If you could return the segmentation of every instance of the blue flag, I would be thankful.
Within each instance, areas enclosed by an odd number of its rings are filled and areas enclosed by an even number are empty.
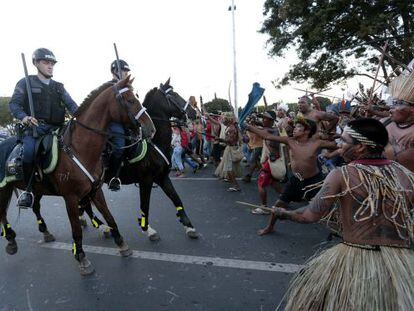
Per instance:
[[[250,93],[248,97],[248,101],[244,108],[239,116],[239,126],[241,127],[244,122],[246,118],[253,110],[255,106],[258,102],[262,96],[265,90],[265,89],[261,87],[259,83],[255,82],[253,85],[252,91]]]

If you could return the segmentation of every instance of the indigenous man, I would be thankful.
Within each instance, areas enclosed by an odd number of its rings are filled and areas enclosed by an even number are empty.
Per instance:
[[[218,139],[226,144],[226,145],[221,162],[216,170],[215,175],[218,176],[222,175],[227,177],[232,186],[228,188],[228,192],[237,192],[241,191],[240,187],[236,179],[236,175],[240,175],[241,171],[240,164],[242,157],[242,153],[238,149],[239,134],[234,115],[232,112],[227,112],[224,117],[223,123],[226,128],[225,133],[225,139]]]
[[[260,158],[261,168],[258,179],[258,189],[262,205],[267,208],[267,193],[266,189],[269,185],[280,192],[281,190],[279,183],[284,177],[286,173],[285,165],[280,153],[280,143],[270,140],[263,140],[262,146],[263,146]],[[272,135],[278,135],[279,133],[278,129],[273,127],[274,122],[276,119],[276,114],[272,111],[267,111],[262,115],[263,119],[263,130]],[[261,214],[259,215],[269,214],[269,212],[259,207],[251,211],[254,214]],[[274,168],[282,169],[277,179],[273,176],[277,172],[272,172],[271,163]],[[256,134],[249,130],[248,132],[261,138],[259,134]]]
[[[304,96],[299,98],[298,105],[299,112],[301,113],[304,118],[309,119],[317,123],[319,127],[321,121],[328,121],[329,125],[328,124],[328,128],[335,128],[337,121],[338,123],[338,118],[336,115],[328,113],[323,111],[312,109],[311,104],[311,100],[306,96]]]
[[[309,200],[317,193],[317,190],[324,178],[317,164],[317,158],[320,148],[327,148],[336,149],[336,143],[322,140],[312,137],[316,132],[316,123],[311,120],[303,118],[296,118],[293,138],[273,135],[263,130],[258,129],[249,125],[246,126],[247,129],[262,136],[264,139],[274,141],[288,145],[290,152],[292,174],[279,199],[275,205],[279,207],[286,207],[292,201],[300,201],[304,199]],[[257,233],[262,235],[272,232],[276,219],[275,214],[272,212],[268,226]]]
[[[29,79],[33,101],[34,111],[33,117],[30,110],[25,78],[21,79],[17,84],[9,104],[11,112],[15,118],[20,120],[25,124],[29,126],[25,132],[23,140],[23,163],[24,179],[26,186],[26,190],[19,197],[18,202],[18,206],[22,208],[30,208],[33,203],[32,184],[34,172],[35,152],[35,145],[38,138],[33,137],[33,127],[36,127],[38,136],[43,136],[55,130],[65,122],[65,114],[67,110],[73,115],[78,107],[61,83],[52,80],[54,66],[57,61],[53,53],[49,50],[45,48],[40,48],[35,50],[32,56],[32,63],[37,69],[37,75],[30,75]]]
[[[242,180],[247,183],[251,181],[251,178],[256,169],[260,169],[260,159],[262,152],[263,145],[263,141],[261,137],[251,132],[247,132],[246,135],[248,140],[247,145],[248,151],[246,151],[245,156],[248,162],[249,166],[248,173],[244,176]]]
[[[262,154],[263,148],[268,143],[263,141],[263,139],[258,135],[248,130],[247,134],[249,138],[249,143],[251,146],[252,152],[250,160],[251,164],[248,174],[242,180],[250,183],[252,175],[255,170],[261,163]],[[267,129],[268,131],[273,132],[273,126],[276,119],[276,115],[274,111],[266,111],[262,116],[263,124],[263,128]],[[268,149],[267,151],[265,155],[268,156]],[[277,134],[277,129],[276,132]]]
[[[283,104],[278,104],[277,109],[277,115],[276,124],[280,133],[281,133],[281,136],[292,136],[293,132],[293,128],[292,126],[293,122],[291,118],[287,115],[288,107],[285,103],[281,103]]]
[[[286,310],[414,310],[414,209],[412,203],[414,199],[414,175],[402,165],[386,159],[382,156],[384,149],[388,142],[388,135],[386,129],[379,121],[372,119],[360,119],[349,122],[342,136],[342,155],[349,164],[334,170],[328,175],[321,189],[308,206],[290,212],[282,208],[275,208],[275,214],[278,219],[285,219],[301,223],[313,223],[330,216],[339,211],[339,226],[343,238],[343,242],[321,253],[321,255],[313,259],[295,277],[288,291],[286,306]]]
[[[125,128],[121,123],[111,122],[109,125],[108,130],[113,133],[118,135],[111,137],[111,141],[113,145],[112,152],[109,161],[109,169],[107,173],[109,177],[112,177],[107,187],[112,191],[119,191],[121,183],[120,179],[118,178],[122,162],[123,152],[123,148],[125,145],[125,138],[121,136],[125,134]],[[120,68],[118,68],[118,61],[114,60],[111,64],[110,68],[112,75],[112,79],[109,83],[115,84],[121,79],[123,79],[130,72],[130,68],[126,61],[120,59],[119,64]]]
[[[381,120],[386,127],[389,137],[389,144],[386,146],[385,151],[387,158],[398,162],[413,172],[414,172],[414,105],[402,100],[396,100],[391,110],[391,118],[386,118]]]

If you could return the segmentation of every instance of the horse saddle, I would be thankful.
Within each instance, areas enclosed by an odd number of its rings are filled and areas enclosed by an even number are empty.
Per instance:
[[[51,133],[43,136],[36,141],[35,150],[35,156],[37,159],[37,164],[44,174],[48,174],[52,172],[55,168],[57,163],[58,157],[58,130]]]
[[[23,149],[24,147],[22,143],[18,138],[14,136],[5,140],[0,143],[0,188],[4,187],[9,182],[23,180]],[[54,132],[41,137],[36,141],[35,150],[36,158],[38,159],[37,164],[42,174],[50,174],[56,167],[58,156],[58,141],[57,132]]]
[[[147,142],[146,140],[142,140],[138,142],[135,148],[132,148],[129,153],[127,157],[128,163],[132,164],[141,161],[145,156],[147,152],[148,148]]]

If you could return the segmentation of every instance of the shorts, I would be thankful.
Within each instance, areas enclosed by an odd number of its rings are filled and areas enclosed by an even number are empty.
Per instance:
[[[253,149],[250,158],[250,163],[255,163],[259,164],[262,152],[262,147],[258,147]]]
[[[299,202],[305,200],[309,201],[317,194],[320,189],[320,187],[313,189],[310,186],[319,183],[324,180],[324,175],[320,172],[314,176],[309,178],[302,181],[294,175],[290,176],[288,181],[284,189],[284,190],[279,199],[285,203],[294,202]],[[308,191],[308,189],[312,189],[313,190]]]

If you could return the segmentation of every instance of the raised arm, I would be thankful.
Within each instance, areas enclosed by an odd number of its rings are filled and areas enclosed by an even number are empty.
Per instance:
[[[245,128],[249,131],[254,133],[266,140],[275,141],[281,143],[288,144],[288,140],[289,138],[285,136],[280,136],[274,135],[270,133],[266,130],[262,129],[258,129],[258,128],[251,125],[246,124]]]
[[[318,193],[307,206],[300,208],[295,210],[289,211],[283,208],[275,208],[275,214],[278,219],[282,219],[289,220],[294,222],[303,223],[313,223],[317,222],[322,218],[328,213],[335,202],[336,198],[328,197],[337,194],[341,191],[341,180],[342,176],[339,170],[335,169],[329,173],[329,174],[326,178],[322,187]]]
[[[315,97],[313,93],[310,94],[312,98],[312,102],[314,105],[315,109],[319,110],[317,111],[322,111],[320,104],[316,97]]]
[[[320,143],[320,148],[325,148],[334,150],[339,148],[336,142],[334,141],[320,140],[319,143],[320,141],[319,145]]]
[[[206,116],[211,123],[218,125],[222,124],[221,123],[213,118],[208,114],[206,114]]]

